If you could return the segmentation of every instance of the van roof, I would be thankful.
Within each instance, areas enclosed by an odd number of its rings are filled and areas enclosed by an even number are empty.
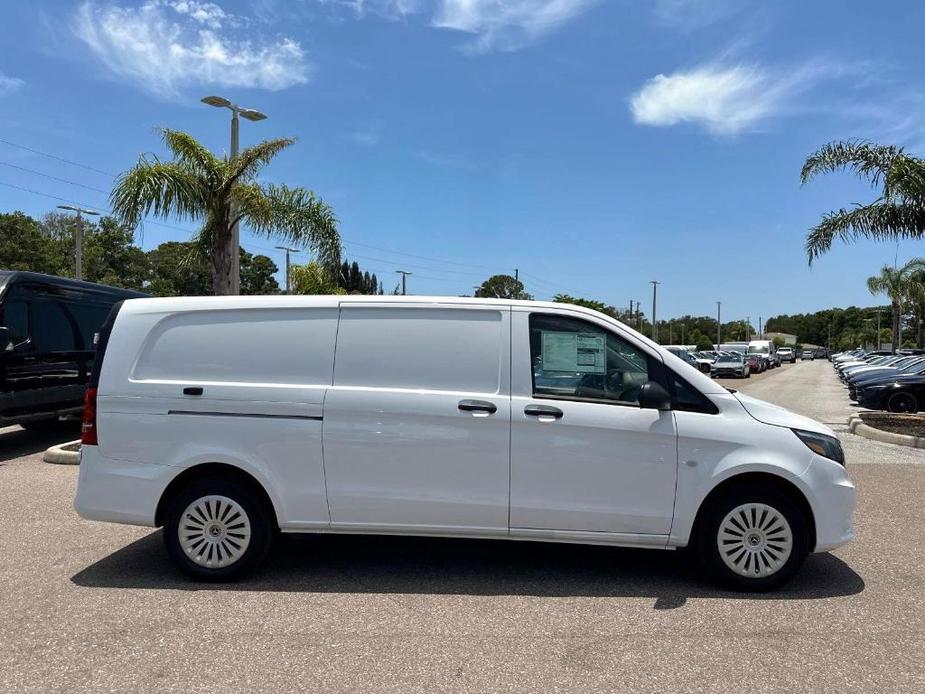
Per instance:
[[[0,270],[0,295],[12,284],[22,281],[30,281],[48,285],[109,294],[124,297],[140,298],[149,296],[142,292],[79,280],[40,273],[25,271]]]
[[[594,310],[572,304],[492,298],[411,295],[407,296],[383,295],[242,295],[236,296],[151,297],[127,300],[122,310],[140,313],[185,310],[253,308],[308,307],[325,307],[343,304],[380,304],[521,306],[535,308],[568,308],[582,313],[616,320]]]

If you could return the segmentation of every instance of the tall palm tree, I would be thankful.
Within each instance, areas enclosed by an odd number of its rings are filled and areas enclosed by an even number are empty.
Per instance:
[[[805,246],[810,262],[829,249],[836,238],[848,243],[860,237],[882,240],[925,237],[925,160],[906,154],[902,148],[855,140],[828,143],[806,159],[801,172],[801,180],[804,185],[819,174],[843,170],[853,171],[859,178],[868,180],[873,188],[881,187],[880,196],[874,201],[865,205],[857,205],[849,209],[842,208],[823,215],[822,220],[808,233]]]
[[[233,158],[216,156],[191,136],[183,132],[164,128],[159,131],[173,160],[167,161],[143,155],[135,166],[119,176],[111,195],[112,211],[124,222],[135,226],[147,213],[162,218],[173,217],[202,222],[197,240],[207,248],[211,266],[213,294],[230,295],[232,287],[231,266],[233,255],[239,252],[233,247],[231,230],[235,222],[246,223],[256,233],[280,239],[289,245],[298,244],[316,252],[325,267],[334,268],[339,263],[340,242],[336,219],[331,208],[308,190],[283,185],[257,183],[257,175],[279,152],[295,142],[291,139],[273,139],[245,149]]]
[[[925,286],[922,285],[918,274],[925,269],[925,259],[915,258],[899,268],[888,266],[882,268],[879,275],[868,278],[867,283],[869,291],[873,294],[886,294],[891,301],[892,317],[892,349],[894,353],[900,346],[900,323],[903,303],[911,299],[925,295]]]

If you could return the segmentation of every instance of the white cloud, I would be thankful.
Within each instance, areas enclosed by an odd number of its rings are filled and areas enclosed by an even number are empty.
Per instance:
[[[770,118],[795,110],[794,98],[825,79],[837,77],[850,72],[851,68],[819,62],[811,62],[797,68],[778,72],[757,66],[741,65],[730,66],[708,65],[667,75],[660,74],[651,79],[630,98],[630,109],[635,121],[640,124],[654,126],[670,126],[685,122],[698,124],[715,134],[732,135],[754,129]]]
[[[189,15],[193,19],[201,24],[205,24],[213,28],[220,28],[222,22],[228,18],[228,16],[221,7],[213,3],[207,2],[198,2],[195,0],[178,0],[166,3],[179,14]]]
[[[748,4],[740,0],[655,0],[653,4],[653,13],[657,22],[667,27],[682,31],[691,31],[701,29],[718,22],[728,19],[734,15],[748,8]]]
[[[309,71],[302,48],[297,41],[285,37],[262,41],[241,38],[236,28],[241,23],[213,3],[190,0],[148,0],[138,8],[130,8],[86,2],[78,9],[73,26],[74,32],[115,76],[136,83],[145,90],[163,97],[175,97],[186,87],[201,85],[248,87],[277,90],[308,81]]]
[[[318,4],[334,8],[349,8],[357,18],[373,15],[390,19],[400,19],[415,15],[426,15],[433,27],[470,33],[476,37],[466,48],[483,51],[517,49],[553,31],[601,0],[314,0]]]
[[[0,96],[5,96],[19,89],[24,83],[23,79],[8,76],[1,72],[0,73]]]
[[[477,34],[477,39],[473,47],[479,50],[502,49],[515,49],[544,35],[580,14],[598,0],[442,0],[433,20],[433,26]]]

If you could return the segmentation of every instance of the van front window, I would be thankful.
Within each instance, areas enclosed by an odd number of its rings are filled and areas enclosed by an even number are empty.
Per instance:
[[[747,349],[749,354],[769,354],[769,349],[765,346],[751,346]]]

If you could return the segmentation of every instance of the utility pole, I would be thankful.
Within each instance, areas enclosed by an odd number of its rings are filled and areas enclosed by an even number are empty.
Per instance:
[[[880,351],[881,349],[881,309],[878,308],[877,313],[877,350]]]
[[[669,344],[673,344],[673,321],[669,320]]]
[[[250,121],[254,122],[266,119],[266,115],[254,109],[241,107],[225,98],[218,96],[207,96],[202,98],[201,102],[214,107],[227,108],[232,111],[231,130],[231,148],[230,155],[233,160],[238,155],[239,145],[239,115]],[[230,261],[231,287],[231,294],[236,295],[240,294],[240,237],[236,206],[231,202],[229,210],[229,218],[233,223],[231,228],[232,254]]]
[[[685,325],[682,321],[681,326],[681,345],[685,344]]]
[[[653,286],[652,313],[652,322],[653,326],[652,331],[652,337],[653,341],[658,342],[658,328],[656,311],[657,303],[657,286],[661,283],[658,281],[649,281]]]
[[[287,295],[291,294],[290,271],[290,253],[295,253],[300,252],[300,249],[283,246],[277,246],[274,248],[285,252],[285,290]]]
[[[717,342],[716,349],[719,350],[721,343],[721,302],[717,300]]]
[[[748,315],[746,322],[746,341],[750,341],[751,333],[750,315],[749,317]]]
[[[759,330],[758,339],[764,339],[764,336],[762,323],[762,319],[759,315]]]
[[[100,216],[99,212],[92,210],[70,205],[58,205],[57,208],[72,211],[76,213],[75,248],[75,279],[82,280],[83,235],[82,218],[82,214],[93,216]]]
[[[517,268],[515,268],[515,273],[514,277],[516,281],[519,281],[519,269]]]
[[[631,299],[630,302],[629,312],[629,316],[630,324],[632,324],[633,314],[633,308],[634,300]]]
[[[400,270],[396,270],[396,273],[402,275],[402,296],[406,295],[406,280],[407,276],[414,274],[408,271]]]

